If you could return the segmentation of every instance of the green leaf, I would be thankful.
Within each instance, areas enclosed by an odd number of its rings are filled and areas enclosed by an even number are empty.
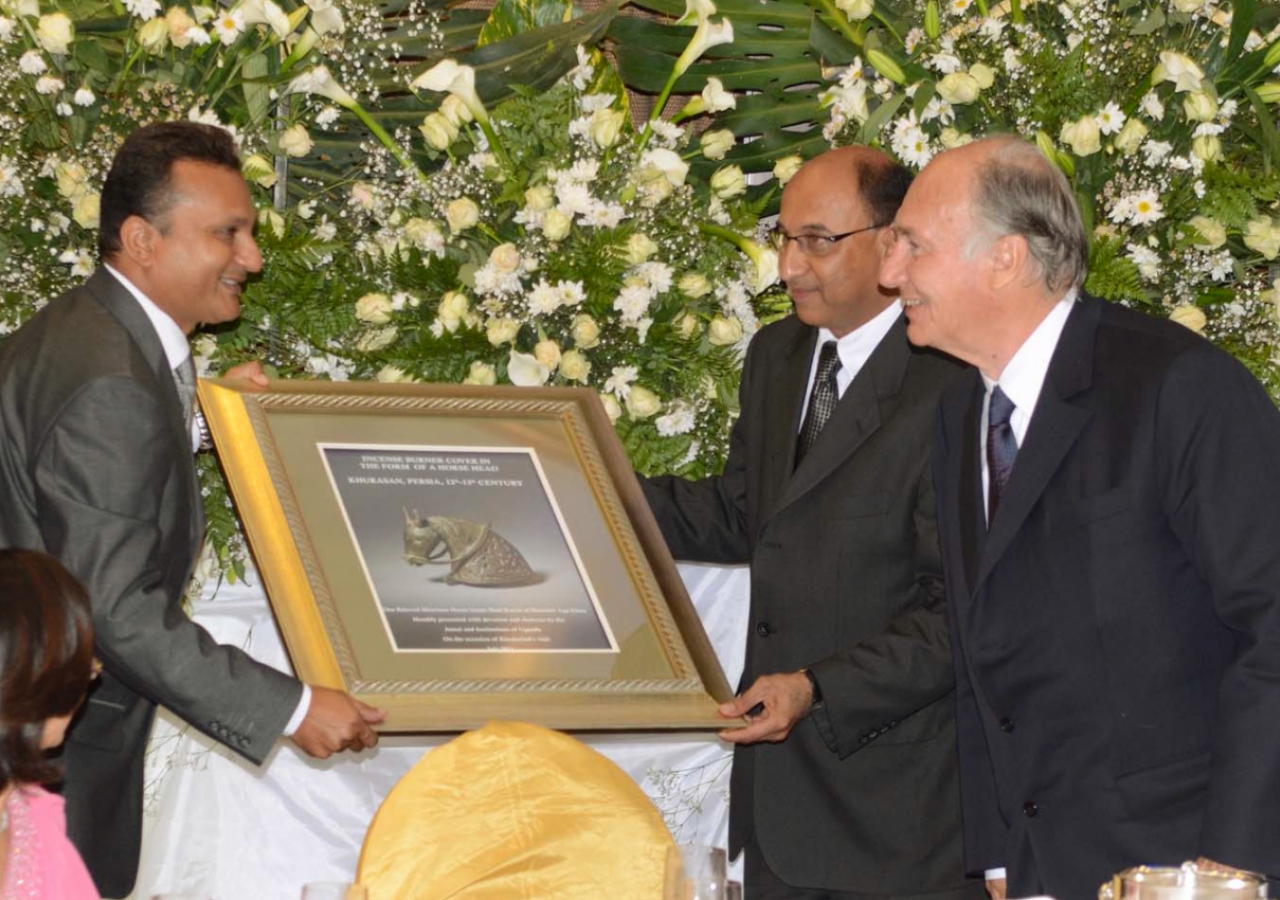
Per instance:
[[[1132,26],[1130,30],[1131,34],[1137,36],[1152,34],[1163,28],[1166,23],[1165,13],[1161,7],[1155,5],[1143,19]]]
[[[573,18],[574,8],[570,0],[499,0],[490,13],[477,41],[477,46],[485,46],[537,28],[545,27],[569,21]]]
[[[865,144],[869,144],[877,140],[880,132],[901,106],[905,99],[905,94],[897,93],[881,104],[868,118],[860,130],[858,141]]]
[[[265,53],[259,52],[249,57],[243,62],[241,70],[245,80],[242,89],[252,122],[260,122],[266,119],[270,112],[271,107],[270,88],[265,79],[268,74],[268,62]]]
[[[1234,60],[1240,55],[1254,22],[1257,0],[1234,0],[1231,5],[1232,17],[1230,35],[1225,55],[1228,62]]]

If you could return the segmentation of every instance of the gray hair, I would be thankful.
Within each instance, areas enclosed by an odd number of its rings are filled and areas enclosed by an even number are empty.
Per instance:
[[[1039,269],[1045,288],[1051,292],[1062,293],[1082,285],[1087,273],[1088,241],[1076,199],[1067,178],[1040,153],[1036,146],[1012,136],[987,139],[994,145],[991,153],[980,165],[976,173],[972,212],[980,233],[974,237],[989,242],[1003,235],[1018,235],[1026,240],[1031,258]]]

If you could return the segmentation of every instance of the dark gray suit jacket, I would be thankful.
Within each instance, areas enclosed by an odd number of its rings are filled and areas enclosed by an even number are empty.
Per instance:
[[[642,483],[661,530],[676,558],[723,563],[751,563],[751,608],[743,687],[761,675],[811,667],[825,694],[825,708],[799,723],[785,742],[737,748],[731,790],[731,848],[735,854],[754,832],[768,864],[784,881],[799,886],[899,897],[963,888],[953,686],[929,466],[929,439],[939,393],[962,371],[958,362],[909,347],[900,318],[853,381],[801,466],[793,467],[795,444],[817,333],[792,316],[762,329],[750,345],[741,384],[741,408],[724,474],[697,482],[662,477]]]
[[[298,681],[252,660],[240,650],[218,644],[185,614],[181,601],[202,542],[204,523],[192,454],[173,377],[158,337],[140,305],[110,273],[100,269],[86,284],[54,300],[0,346],[0,545],[43,550],[60,559],[87,587],[93,604],[96,651],[106,670],[69,731],[65,751],[68,830],[105,897],[122,897],[133,888],[139,853],[144,750],[156,703],[162,704],[198,728],[255,762],[263,762],[295,709],[303,689]]]
[[[1075,305],[1066,323],[990,533],[982,518],[978,430],[985,390],[976,372],[956,383],[941,403],[935,452],[940,530],[954,624],[967,859],[972,869],[1008,865],[1010,897],[1045,893],[1063,900],[1091,899],[1111,873],[1141,863],[1172,865],[1200,856],[1273,874],[1280,873],[1280,483],[1280,414],[1255,379],[1227,354],[1180,326],[1087,297]]]

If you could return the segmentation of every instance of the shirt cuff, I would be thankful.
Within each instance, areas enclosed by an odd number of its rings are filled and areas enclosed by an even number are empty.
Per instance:
[[[1006,868],[999,868],[987,869],[984,874],[986,882],[987,881],[997,880],[1006,878]]]
[[[292,716],[288,722],[282,734],[283,737],[291,737],[300,727],[307,715],[312,697],[312,691],[309,685],[303,684],[303,691],[298,704]]]

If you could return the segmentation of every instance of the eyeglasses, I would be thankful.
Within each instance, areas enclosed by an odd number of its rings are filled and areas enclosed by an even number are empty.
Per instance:
[[[780,253],[788,242],[794,242],[806,256],[821,257],[834,251],[836,243],[856,235],[886,227],[882,224],[875,224],[862,228],[839,234],[829,235],[811,233],[791,235],[776,224],[769,233],[771,245]]]

